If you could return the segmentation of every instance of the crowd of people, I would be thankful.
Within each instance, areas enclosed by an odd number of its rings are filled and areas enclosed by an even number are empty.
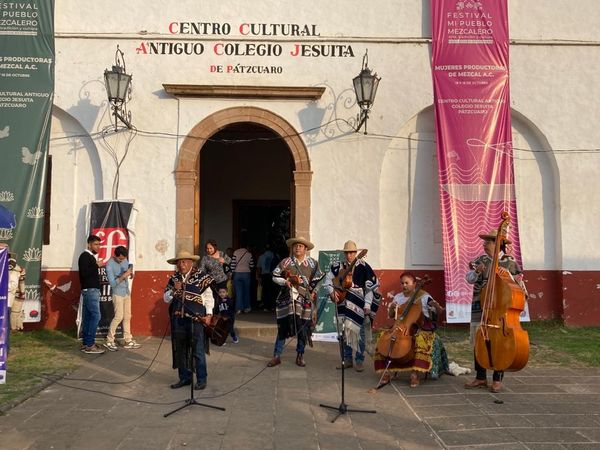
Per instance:
[[[285,241],[290,253],[281,259],[268,245],[255,261],[251,250],[244,245],[234,251],[220,251],[215,240],[207,240],[203,257],[182,250],[167,262],[176,267],[165,288],[163,298],[169,305],[173,362],[173,368],[178,370],[178,381],[170,385],[173,389],[192,384],[196,374],[195,389],[205,389],[208,376],[206,358],[208,343],[205,332],[213,326],[213,316],[225,317],[227,334],[234,344],[240,342],[235,327],[236,315],[251,312],[252,285],[259,286],[261,307],[274,312],[277,330],[272,356],[266,366],[273,367],[282,364],[282,355],[287,339],[296,339],[296,365],[304,368],[306,347],[312,345],[311,336],[318,319],[316,293],[321,285],[335,306],[336,320],[341,348],[341,360],[338,369],[354,368],[358,372],[364,372],[367,350],[365,340],[382,299],[376,274],[364,258],[367,249],[359,249],[354,241],[346,241],[341,251],[343,258],[323,271],[316,260],[307,254],[315,246],[304,237],[295,237]],[[135,349],[140,347],[131,334],[131,300],[129,281],[133,275],[126,247],[118,247],[106,265],[97,259],[100,237],[90,236],[78,262],[82,301],[82,351],[86,353],[100,353],[119,350],[115,334],[118,324],[123,324],[122,348]],[[441,338],[436,332],[445,308],[423,289],[424,284],[411,272],[404,272],[399,280],[402,291],[387,293],[390,299],[385,316],[398,326],[410,312],[416,320],[408,323],[409,347],[402,357],[393,355],[389,346],[377,345],[372,355],[374,370],[380,376],[377,388],[383,387],[403,372],[407,373],[410,387],[418,387],[424,379],[436,379],[448,371],[448,357]],[[466,274],[466,280],[473,285],[471,337],[472,341],[481,319],[481,293],[488,279],[497,236],[496,230],[481,235],[484,253],[472,262]],[[104,266],[112,291],[114,313],[103,348],[95,343],[99,318],[100,279],[98,270]],[[515,260],[507,254],[506,247],[511,242],[503,238],[498,264],[507,270],[525,293],[521,270]],[[475,358],[476,377],[465,384],[465,389],[488,388],[486,371]],[[502,386],[503,371],[494,371],[490,391],[499,392]],[[382,331],[379,339],[385,344],[385,335],[395,332],[393,327]]]

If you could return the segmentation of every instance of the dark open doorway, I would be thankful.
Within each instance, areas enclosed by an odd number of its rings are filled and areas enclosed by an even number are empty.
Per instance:
[[[279,254],[285,253],[287,248],[285,242],[290,236],[290,200],[233,200],[233,238],[234,248],[238,248],[243,241],[254,249],[260,251],[268,245]]]
[[[294,162],[287,144],[273,131],[252,123],[236,123],[228,126],[211,137],[204,146],[200,155],[200,227],[200,249],[207,239],[216,239],[221,249],[229,247],[238,248],[244,237],[246,244],[256,252],[262,251],[267,243],[279,247],[290,235],[290,204],[293,179]]]

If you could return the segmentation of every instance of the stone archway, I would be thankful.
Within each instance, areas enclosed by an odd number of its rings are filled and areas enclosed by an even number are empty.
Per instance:
[[[312,173],[307,149],[297,132],[285,119],[267,110],[254,107],[232,107],[212,114],[194,126],[183,141],[179,154],[175,171],[176,193],[176,252],[182,249],[199,251],[200,198],[199,194],[200,184],[198,166],[200,152],[208,138],[229,125],[240,123],[251,123],[263,126],[271,130],[284,140],[294,160],[293,183],[291,197],[292,222],[291,227],[293,235],[310,238],[310,192]]]

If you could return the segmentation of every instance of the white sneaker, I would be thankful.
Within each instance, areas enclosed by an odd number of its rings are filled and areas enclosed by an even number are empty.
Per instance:
[[[117,345],[113,342],[106,342],[102,344],[105,348],[112,352],[118,351],[118,349]]]
[[[128,342],[126,342],[123,346],[123,348],[128,349],[137,349],[141,347],[141,344],[138,344],[136,341],[132,340]]]

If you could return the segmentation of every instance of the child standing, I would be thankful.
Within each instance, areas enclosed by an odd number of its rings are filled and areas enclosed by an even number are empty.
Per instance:
[[[218,289],[218,294],[219,298],[217,306],[217,310],[220,315],[224,316],[229,318],[229,333],[231,336],[234,344],[238,344],[239,340],[235,332],[234,324],[235,322],[235,302],[232,298],[228,296],[227,288],[223,287]]]

